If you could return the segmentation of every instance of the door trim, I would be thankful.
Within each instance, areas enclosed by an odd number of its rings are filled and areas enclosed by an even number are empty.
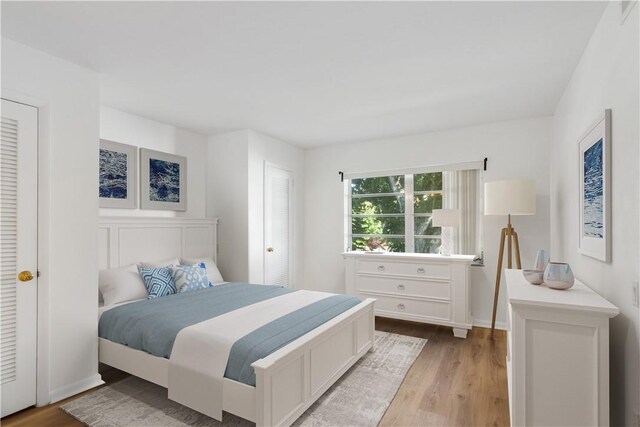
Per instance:
[[[37,130],[38,176],[37,180],[38,190],[38,196],[37,267],[39,275],[37,287],[37,319],[36,346],[37,350],[36,373],[36,406],[43,406],[49,404],[51,400],[50,391],[50,302],[50,285],[49,274],[51,270],[49,249],[51,228],[47,218],[50,218],[50,155],[50,103],[3,87],[1,99],[37,108]]]
[[[289,204],[289,235],[288,284],[290,288],[295,288],[295,268],[294,261],[295,241],[294,237],[295,223],[295,205],[294,201],[295,181],[295,175],[293,171],[272,162],[265,161],[263,168],[263,242],[262,246],[263,256],[263,265],[262,280],[266,285],[267,259],[267,254],[266,250],[267,240],[267,202],[267,188],[268,182],[267,177],[268,169],[272,168],[281,170],[289,174],[291,178]]]

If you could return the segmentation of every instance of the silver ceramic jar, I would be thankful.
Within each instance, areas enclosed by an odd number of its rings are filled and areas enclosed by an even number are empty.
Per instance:
[[[564,290],[571,288],[574,284],[574,275],[568,263],[549,262],[544,273],[544,282],[546,286],[553,289]]]

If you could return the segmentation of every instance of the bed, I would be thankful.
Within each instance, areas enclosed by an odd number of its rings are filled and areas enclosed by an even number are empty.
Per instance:
[[[324,322],[273,352],[250,363],[255,378],[250,382],[225,377],[220,381],[219,411],[207,412],[209,403],[195,387],[186,387],[188,375],[170,360],[105,338],[99,338],[99,358],[101,362],[167,388],[170,398],[220,420],[222,410],[254,422],[260,426],[291,424],[359,359],[372,347],[374,332],[374,300],[369,299],[353,304],[336,316]],[[160,259],[174,257],[216,257],[216,233],[217,221],[213,219],[155,218],[102,218],[100,225],[100,268],[114,268],[144,259]],[[143,307],[144,301],[100,307],[100,315],[126,311],[122,306]],[[252,317],[262,302],[232,311],[227,321],[233,321],[233,316]],[[174,345],[182,345],[186,360],[182,367],[191,365],[200,352],[185,351],[193,347],[180,344],[181,331]],[[271,299],[330,298],[303,291]],[[240,289],[231,284],[219,288],[216,292],[226,289]],[[263,309],[263,313],[273,312],[273,307]],[[195,381],[202,381],[199,376],[194,376]],[[248,316],[241,310],[250,310]],[[213,330],[220,330],[218,323]],[[191,342],[199,342],[196,336]],[[205,384],[203,390],[211,388]]]

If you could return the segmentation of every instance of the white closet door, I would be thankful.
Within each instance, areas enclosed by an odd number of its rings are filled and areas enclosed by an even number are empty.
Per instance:
[[[291,172],[269,164],[265,164],[265,190],[264,195],[265,211],[264,226],[265,234],[264,285],[277,285],[290,286],[292,278],[292,254],[293,216],[292,212],[293,182],[293,177]]]
[[[37,108],[2,100],[0,118],[0,262],[0,384],[1,416],[7,415],[36,404],[36,351],[37,303]]]

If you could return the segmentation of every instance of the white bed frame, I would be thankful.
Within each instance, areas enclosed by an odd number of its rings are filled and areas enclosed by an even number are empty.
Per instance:
[[[374,339],[374,299],[368,299],[266,357],[251,364],[256,374],[256,388],[225,378],[223,388],[223,410],[254,422],[259,426],[290,425],[372,347]],[[216,219],[155,218],[112,218],[103,217],[100,221],[100,268],[112,268],[144,260],[154,260],[178,257],[216,257]],[[99,361],[164,387],[168,387],[169,361],[129,347],[99,338]]]

